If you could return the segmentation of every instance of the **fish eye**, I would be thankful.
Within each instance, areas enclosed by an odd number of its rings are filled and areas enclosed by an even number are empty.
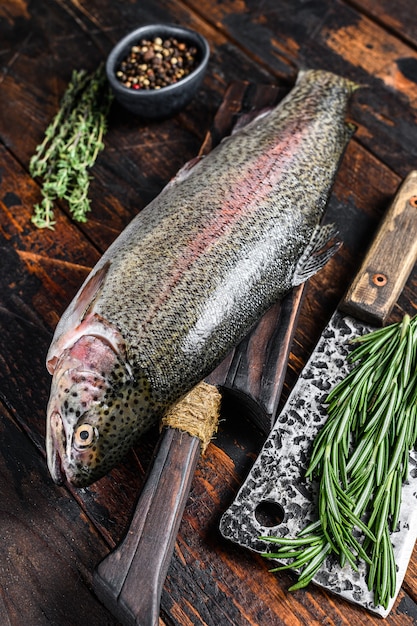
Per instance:
[[[90,446],[93,442],[95,438],[96,433],[94,428],[90,424],[86,423],[77,427],[74,434],[74,442],[77,448],[84,448]]]

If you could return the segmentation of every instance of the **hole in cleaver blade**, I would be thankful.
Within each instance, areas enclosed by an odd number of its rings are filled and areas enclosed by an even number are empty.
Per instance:
[[[256,552],[271,551],[271,545],[258,539],[263,535],[295,537],[306,525],[317,520],[315,504],[318,484],[304,479],[311,454],[311,444],[327,417],[324,401],[330,389],[349,373],[347,355],[351,338],[369,331],[369,327],[354,319],[337,312],[324,332],[313,354],[303,370],[284,408],[280,414],[251,471],[232,504],[221,518],[220,531],[224,537],[241,546]],[[402,583],[415,542],[417,531],[417,454],[414,450],[410,456],[409,482],[403,485],[399,529],[391,535],[395,558],[398,567],[396,593],[387,609],[374,606],[366,581],[367,569],[363,563],[359,564],[359,571],[355,572],[348,564],[343,569],[334,558],[328,558],[314,579],[315,583],[372,612],[385,617],[391,609]],[[260,503],[274,503],[281,508],[283,515],[282,521],[273,526],[264,523],[263,517],[256,514]]]
[[[275,502],[268,500],[261,500],[257,505],[255,509],[255,517],[259,524],[264,527],[273,528],[277,526],[282,523],[285,517],[284,510],[282,506]]]

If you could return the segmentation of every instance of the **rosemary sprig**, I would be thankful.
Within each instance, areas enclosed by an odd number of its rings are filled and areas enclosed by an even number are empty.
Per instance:
[[[46,130],[44,140],[37,148],[30,162],[29,168],[31,175],[42,179],[41,193],[43,197],[42,201],[34,206],[34,211],[31,221],[39,228],[51,228],[55,225],[53,210],[55,199],[65,199],[74,220],[83,222],[87,220],[86,215],[90,209],[88,193],[91,178],[87,172],[94,164],[99,153],[104,147],[103,138],[107,128],[107,117],[112,98],[107,82],[103,65],[89,75],[85,70],[75,71],[61,101],[59,110],[51,123]]]
[[[289,568],[302,569],[298,581],[290,590],[306,587],[330,554],[336,555],[343,567],[347,560],[355,570],[360,559],[368,564],[368,588],[374,592],[374,604],[387,607],[396,590],[396,567],[390,535],[398,525],[403,481],[407,479],[409,453],[415,444],[417,435],[417,316],[412,319],[406,314],[403,321],[354,339],[356,346],[350,355],[352,370],[327,396],[328,419],[315,440],[311,460],[306,476],[319,480],[318,521],[303,530],[296,538],[262,537],[266,541],[278,546],[278,551],[262,553],[266,558],[293,560],[271,571],[275,571]]]

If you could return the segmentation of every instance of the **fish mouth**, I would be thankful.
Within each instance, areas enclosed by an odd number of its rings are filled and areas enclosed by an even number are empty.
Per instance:
[[[61,415],[55,410],[51,415],[48,421],[48,431],[46,444],[47,452],[47,462],[49,471],[53,480],[56,484],[61,485],[65,482],[66,476],[63,466],[63,462],[65,447],[65,433]]]

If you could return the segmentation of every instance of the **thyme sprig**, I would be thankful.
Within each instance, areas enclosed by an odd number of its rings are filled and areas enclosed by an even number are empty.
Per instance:
[[[417,316],[412,319],[406,314],[401,322],[354,339],[356,346],[350,354],[351,371],[329,394],[326,399],[328,419],[314,441],[312,455],[306,476],[319,482],[318,509],[318,520],[301,531],[297,538],[261,537],[279,547],[276,551],[262,553],[269,559],[293,559],[271,571],[277,571],[289,568],[302,569],[297,583],[290,590],[305,587],[313,578],[329,555],[336,555],[342,567],[347,562],[356,570],[361,559],[368,564],[367,585],[374,594],[374,604],[387,607],[396,590],[396,567],[390,535],[398,526],[401,502],[402,483],[407,479],[409,454],[417,438]]]
[[[55,223],[53,210],[55,199],[63,199],[67,201],[70,212],[74,220],[81,222],[87,221],[86,215],[90,209],[88,194],[91,177],[88,171],[94,164],[100,151],[104,148],[103,138],[107,128],[107,117],[112,98],[103,65],[101,65],[90,75],[85,70],[73,71],[71,80],[62,98],[59,110],[51,123],[46,130],[44,139],[37,148],[30,162],[29,167],[31,175],[42,179],[41,193],[43,197],[42,201],[34,206],[34,212],[31,220],[37,227],[53,229]]]

